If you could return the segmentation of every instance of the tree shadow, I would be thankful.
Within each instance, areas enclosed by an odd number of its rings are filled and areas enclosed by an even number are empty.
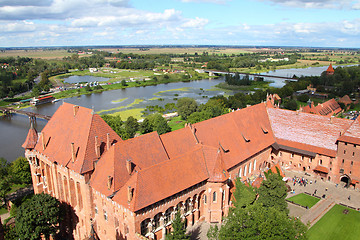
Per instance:
[[[199,224],[190,231],[188,233],[190,236],[190,240],[200,240],[201,226],[201,224]]]
[[[75,212],[74,208],[66,202],[62,202],[61,204],[61,208],[63,213],[63,219],[60,223],[60,229],[59,233],[55,236],[55,240],[72,240],[74,239],[73,232],[79,222],[79,219]]]

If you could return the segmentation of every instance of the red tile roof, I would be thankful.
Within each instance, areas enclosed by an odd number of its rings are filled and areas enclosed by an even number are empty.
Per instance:
[[[330,64],[327,70],[326,71],[326,72],[331,74],[332,73],[333,75],[334,71],[334,68],[333,70],[332,64]]]
[[[23,148],[28,149],[33,149],[37,143],[38,138],[38,134],[35,128],[34,128],[32,124],[31,123],[31,128],[29,130],[25,141],[22,146]]]
[[[346,95],[344,96],[338,100],[338,102],[343,103],[346,105],[348,105],[352,103],[352,101],[348,95]]]
[[[347,142],[360,145],[360,129],[359,116],[357,119],[353,121],[351,125],[338,139],[338,141]]]
[[[303,107],[302,108],[302,112],[316,114],[324,116],[329,116],[336,115],[342,111],[341,107],[340,106],[335,100],[336,99],[331,99],[327,101],[319,104],[315,107],[313,103],[312,104],[311,106],[307,105]]]
[[[183,155],[169,161],[165,161],[161,163],[145,169],[143,169],[134,174],[119,192],[114,196],[113,200],[133,211],[137,211],[154,203],[171,196],[203,181],[209,177],[204,158],[202,148],[199,144],[194,150],[188,152]],[[133,198],[131,202],[128,202],[127,195],[127,190],[129,186],[134,189]]]
[[[90,186],[108,196],[122,188],[134,173],[161,163],[169,159],[161,142],[157,132],[146,134],[138,137],[117,143],[109,149],[109,151],[103,155],[96,165],[95,170],[91,177]],[[107,189],[108,177],[113,177],[113,184],[111,189]],[[126,165],[129,159],[131,162],[132,173],[130,175]]]
[[[336,155],[337,145],[336,147],[336,142],[341,133],[349,127],[352,122],[351,120],[336,118],[331,118],[312,114],[304,113],[281,109],[267,108],[272,127],[274,133],[278,143],[287,146],[308,151],[314,151],[314,152],[330,156]]]
[[[94,162],[98,159],[95,148],[95,138],[97,135],[99,148],[102,152],[106,148],[107,138],[107,132],[109,135],[110,143],[122,141],[120,137],[111,129],[99,115],[93,114],[91,109],[76,106],[65,102],[62,106],[61,105],[41,132],[42,136],[39,140],[35,147],[35,150],[47,156],[50,161],[55,161],[62,166],[66,166],[70,169],[78,173],[82,174],[93,170]],[[73,143],[74,145],[74,154],[76,158],[74,162],[72,160],[73,153],[71,145]]]

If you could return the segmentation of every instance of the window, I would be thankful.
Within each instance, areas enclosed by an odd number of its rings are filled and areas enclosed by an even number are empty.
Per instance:
[[[294,156],[294,153],[291,153],[291,158],[295,157]]]
[[[351,166],[353,166],[353,161],[351,161]]]
[[[216,202],[216,196],[217,198],[216,192],[213,192],[213,202]]]
[[[244,176],[246,176],[247,170],[247,165],[245,165],[244,170]]]
[[[95,206],[94,211],[95,209],[95,214],[98,214],[98,209],[96,205]]]
[[[344,150],[344,154],[346,154],[346,150]]]
[[[320,158],[319,162],[319,165],[322,165],[322,160]]]
[[[205,194],[203,197],[204,204],[208,203],[207,202],[207,198]]]
[[[249,166],[249,175],[251,173],[252,167],[252,163],[250,161]]]
[[[350,170],[349,174],[351,175],[352,172]]]
[[[255,158],[253,165],[253,169],[255,172],[256,168],[256,160]]]
[[[330,165],[332,165],[332,161],[330,161]]]
[[[108,216],[106,211],[104,209],[104,219],[107,221],[108,220]]]
[[[353,158],[355,156],[355,152],[353,152],[352,154]]]
[[[312,163],[312,158],[309,158],[309,163]]]
[[[332,168],[330,168],[330,171],[332,171]]]
[[[342,164],[344,164],[344,159],[342,159]]]
[[[304,156],[301,156],[301,161],[305,160],[304,159]]]
[[[240,166],[239,172],[239,176],[241,179],[242,175],[242,168]]]
[[[279,152],[279,156],[281,157],[282,156],[282,152]]]

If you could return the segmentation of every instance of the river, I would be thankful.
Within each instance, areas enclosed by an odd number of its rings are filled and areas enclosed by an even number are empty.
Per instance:
[[[221,90],[215,90],[211,88],[225,79],[222,78],[211,80],[207,79],[183,83],[183,82],[155,85],[157,86],[138,87],[115,90],[108,91],[64,99],[58,102],[41,105],[37,107],[31,107],[23,110],[39,113],[46,115],[52,115],[62,103],[63,101],[85,107],[94,109],[95,113],[101,111],[101,114],[106,114],[118,111],[125,106],[127,108],[143,108],[147,105],[158,105],[163,106],[167,103],[176,102],[176,98],[187,97],[195,98],[198,103],[204,103],[210,98],[217,95],[223,95],[225,92]],[[24,150],[21,146],[25,140],[29,127],[29,121],[27,117],[21,115],[13,114],[11,118],[0,117],[0,131],[1,135],[0,140],[0,157],[3,157],[10,162],[14,161],[17,157],[24,155]],[[294,74],[298,76],[320,75],[322,71],[326,71],[327,67],[313,67],[304,69],[283,69],[269,72],[264,74],[292,77]],[[274,81],[270,86],[281,87],[285,84],[283,80],[279,79],[270,79]],[[37,130],[41,131],[48,121],[37,119]],[[139,103],[132,105],[136,99]],[[82,82],[90,81],[89,79]]]

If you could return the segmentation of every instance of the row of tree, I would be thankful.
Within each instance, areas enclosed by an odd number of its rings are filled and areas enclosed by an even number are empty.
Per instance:
[[[162,116],[160,113],[157,113],[146,116],[143,121],[144,122],[138,123],[137,119],[131,116],[127,118],[125,122],[120,119],[122,118],[118,115],[112,116],[114,115],[102,115],[102,117],[107,124],[124,140],[126,139],[133,138],[137,132],[144,134],[152,132],[157,131],[159,135],[172,131],[168,124],[166,120]]]

